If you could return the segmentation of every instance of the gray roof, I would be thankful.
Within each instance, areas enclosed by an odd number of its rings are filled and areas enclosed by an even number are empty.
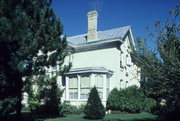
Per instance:
[[[68,73],[65,74],[69,74],[80,73],[85,73],[94,72],[107,73],[111,74],[114,72],[110,70],[109,70],[104,67],[85,67],[81,68],[71,68]]]
[[[98,38],[97,40],[93,40],[87,41],[87,34],[77,35],[78,36],[67,37],[67,40],[68,42],[76,45],[83,44],[91,42],[100,41],[110,39],[119,38],[123,38],[126,34],[130,28],[130,26],[124,26],[126,27],[115,28],[117,29],[112,29],[104,31],[98,31]]]

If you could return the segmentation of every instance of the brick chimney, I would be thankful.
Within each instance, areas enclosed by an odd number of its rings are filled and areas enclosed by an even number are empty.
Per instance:
[[[96,40],[97,38],[97,21],[98,15],[97,11],[90,11],[90,13],[89,11],[87,15],[88,17],[88,31],[87,40]]]

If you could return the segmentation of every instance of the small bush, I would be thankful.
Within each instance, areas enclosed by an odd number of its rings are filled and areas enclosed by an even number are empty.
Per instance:
[[[61,115],[65,115],[74,114],[80,114],[84,112],[85,105],[80,105],[82,106],[77,107],[73,105],[71,105],[69,101],[65,101],[61,104],[60,108],[61,106]]]
[[[103,104],[101,102],[100,98],[98,94],[98,92],[95,86],[94,88],[92,88],[90,93],[89,96],[88,101],[85,107],[84,114],[85,112],[85,117],[83,118],[92,119],[102,119],[105,115],[105,110]]]
[[[145,98],[144,103],[144,109],[143,107],[144,111],[149,112],[153,112],[153,111],[156,107],[156,101],[154,99],[150,98]]]

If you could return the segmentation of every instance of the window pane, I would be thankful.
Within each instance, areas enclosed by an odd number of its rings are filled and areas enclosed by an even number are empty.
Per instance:
[[[97,88],[99,87],[103,87],[103,77],[101,76],[95,76],[95,84]]]
[[[87,99],[89,95],[90,91],[90,77],[86,76],[84,76],[80,78],[80,82],[82,82],[80,84],[81,88],[80,93],[81,91],[80,98],[83,99]]]
[[[90,88],[84,88],[86,89],[81,88],[81,99],[87,99],[88,97],[90,92]]]
[[[78,97],[78,82],[77,77],[72,77],[70,78],[69,79],[69,99],[77,99]]]
[[[95,76],[95,85],[98,91],[98,93],[101,99],[102,99],[103,95],[103,76],[99,75]]]
[[[82,89],[84,87],[90,87],[90,78],[86,76],[82,77],[81,78],[81,85]]]
[[[78,89],[69,89],[69,99],[77,99],[78,97]]]
[[[69,88],[78,88],[78,82],[76,77],[71,77],[73,78],[69,78]]]

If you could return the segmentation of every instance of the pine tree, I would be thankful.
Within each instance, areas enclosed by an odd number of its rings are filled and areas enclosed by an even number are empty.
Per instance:
[[[49,88],[47,88],[43,89],[44,93],[43,97],[41,98],[44,99],[44,103],[41,107],[44,109],[39,111],[41,112],[38,113],[48,116],[48,115],[51,116],[59,116],[60,114],[60,102],[62,94],[62,91],[59,89],[55,78],[53,78],[50,80],[50,84],[48,84]]]
[[[96,88],[97,87],[95,87],[91,89],[89,96],[88,101],[85,108],[84,112],[85,114],[85,118],[90,119],[102,119],[105,115],[105,109],[102,103],[101,104],[101,100],[98,94],[98,92]]]
[[[50,5],[51,5],[52,0],[1,0],[0,3],[0,90],[0,115],[6,115],[16,109],[16,112],[19,116],[21,113],[21,107],[22,93],[24,85],[32,82],[24,81],[21,79],[24,77],[30,77],[34,76],[43,75],[46,73],[46,69],[52,66],[59,65],[61,74],[65,71],[69,69],[69,67],[62,67],[64,59],[67,54],[66,46],[67,42],[65,37],[61,37],[63,28],[59,20],[55,15]]]

